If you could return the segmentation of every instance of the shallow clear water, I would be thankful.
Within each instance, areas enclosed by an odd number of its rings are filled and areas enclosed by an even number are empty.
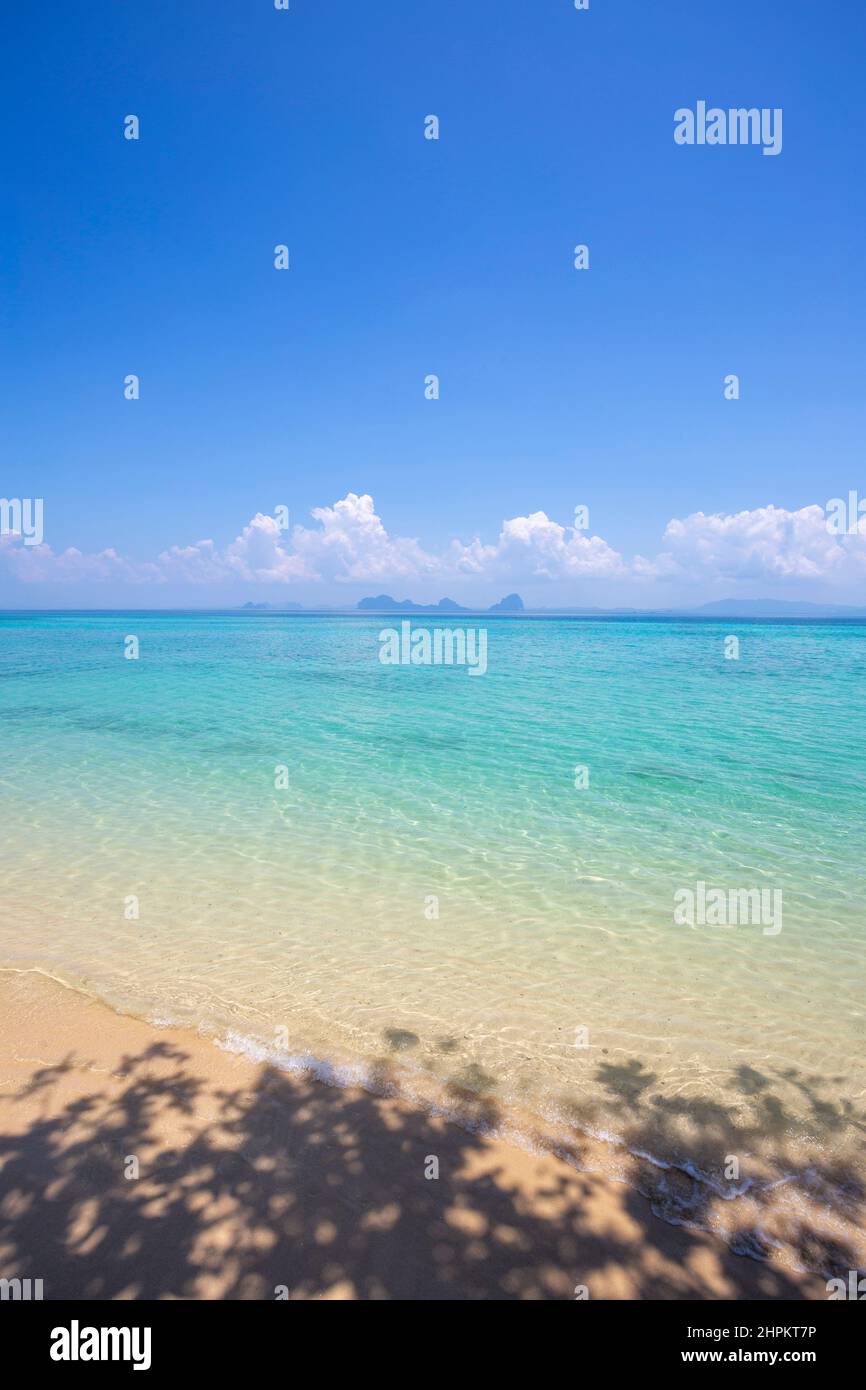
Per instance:
[[[342,1067],[373,1067],[435,1102],[453,1101],[569,1135],[596,1134],[698,1171],[724,1186],[727,1160],[763,1182],[819,1169],[848,1199],[866,1174],[860,1150],[866,1126],[863,980],[866,739],[866,625],[462,619],[488,628],[488,673],[472,678],[463,667],[388,667],[378,660],[381,617],[66,614],[0,616],[0,813],[3,823],[0,964],[38,967],[143,1017],[184,1022],[286,1060],[303,1053]],[[674,922],[675,894],[703,882],[710,888],[778,890],[782,921],[692,926]],[[725,660],[724,638],[739,635],[740,660]],[[140,659],[124,659],[125,635],[139,637]],[[575,768],[588,767],[588,786],[576,786]],[[277,766],[287,768],[287,787],[274,786]],[[418,615],[412,626],[435,627],[440,620]]]

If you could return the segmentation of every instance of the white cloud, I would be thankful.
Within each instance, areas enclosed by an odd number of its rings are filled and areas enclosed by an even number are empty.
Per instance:
[[[754,581],[803,579],[830,582],[852,578],[866,568],[866,533],[838,536],[828,531],[825,509],[815,504],[793,511],[771,505],[730,515],[694,513],[683,519],[670,520],[663,536],[663,551],[654,562],[639,561],[645,574],[663,576],[677,575],[692,580],[707,578]]]
[[[257,513],[234,541],[221,552],[212,540],[203,540],[186,547],[175,546],[159,555],[158,564],[165,578],[180,579],[194,584],[219,583],[233,579],[251,582],[287,583],[296,580],[317,577],[308,572],[301,557],[289,553],[283,546],[284,534],[274,517]]]
[[[441,564],[435,557],[426,553],[415,539],[390,538],[375,510],[372,496],[350,493],[331,507],[314,508],[312,515],[321,527],[315,530],[297,526],[293,532],[293,543],[296,551],[304,560],[310,572],[321,578],[333,578],[340,581],[369,581],[390,578],[410,578],[438,572]]]
[[[626,567],[620,555],[599,536],[587,536],[581,531],[571,527],[566,528],[548,518],[543,511],[504,521],[497,545],[484,545],[477,537],[468,547],[453,541],[449,556],[458,572],[480,574],[486,577],[556,579],[561,578],[613,577],[625,574]]]
[[[48,544],[28,545],[15,533],[0,534],[0,563],[16,578],[23,583],[93,581],[113,580],[127,583],[158,582],[163,578],[159,566],[151,563],[137,564],[128,561],[111,548],[96,553],[86,554],[73,547],[56,554]]]
[[[320,525],[312,529],[297,524],[290,534],[280,529],[274,517],[258,513],[231,544],[221,552],[210,539],[187,547],[175,547],[159,556],[159,564],[166,574],[196,583],[216,582],[234,578],[257,583],[289,583],[299,581],[371,582],[375,580],[413,577],[438,571],[437,559],[425,553],[415,539],[390,538],[374,508],[372,497],[350,493],[331,507],[314,508],[312,516]]]
[[[275,518],[258,512],[231,543],[221,549],[212,539],[168,549],[153,562],[132,562],[111,549],[88,555],[72,547],[57,554],[48,545],[28,546],[17,535],[0,536],[0,565],[23,583],[90,581],[140,584],[176,581],[189,585],[332,583],[381,584],[435,577],[443,581],[475,578],[492,582],[568,581],[588,578],[705,581],[790,581],[848,582],[866,573],[866,520],[860,534],[836,536],[828,530],[825,509],[815,504],[792,512],[772,505],[728,515],[698,512],[668,522],[658,557],[626,560],[601,537],[560,525],[542,512],[506,519],[495,542],[453,540],[441,554],[429,553],[415,539],[389,536],[369,494],[350,493],[332,505],[312,510],[314,525],[281,530]]]

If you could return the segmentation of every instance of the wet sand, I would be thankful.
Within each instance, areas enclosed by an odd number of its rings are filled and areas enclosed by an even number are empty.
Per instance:
[[[825,1278],[733,1254],[714,1234],[664,1223],[635,1188],[574,1168],[554,1153],[528,1153],[501,1140],[427,1114],[392,1096],[330,1086],[225,1052],[204,1036],[127,1017],[38,973],[1,972],[0,982],[0,1277],[43,1279],[45,1299],[575,1299],[686,1299],[827,1298]],[[389,1061],[383,1058],[378,1083],[387,1092]]]

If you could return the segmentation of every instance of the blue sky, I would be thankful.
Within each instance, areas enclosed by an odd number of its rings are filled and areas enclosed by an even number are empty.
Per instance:
[[[44,499],[44,547],[4,538],[0,598],[5,606],[204,604],[261,600],[335,603],[378,592],[487,601],[514,587],[535,603],[664,605],[731,594],[864,601],[864,537],[830,538],[815,509],[857,487],[866,498],[862,80],[866,10],[860,3],[652,0],[507,0],[439,0],[433,7],[394,0],[296,0],[282,13],[268,0],[90,0],[86,7],[54,1],[8,7],[2,87],[2,497]],[[673,143],[674,111],[705,99],[710,105],[783,108],[783,152],[771,158],[755,146],[681,147]],[[282,504],[301,531],[275,531],[272,514]],[[589,531],[569,533],[576,504],[589,506]],[[291,270],[273,269],[275,244],[290,246]],[[590,270],[573,269],[574,244],[590,246]],[[127,373],[140,375],[141,399],[123,399]],[[139,141],[122,138],[125,115],[141,118]],[[424,140],[426,115],[440,117],[440,140]],[[740,376],[740,399],[724,399],[726,374]],[[440,399],[425,400],[424,378],[439,375]]]

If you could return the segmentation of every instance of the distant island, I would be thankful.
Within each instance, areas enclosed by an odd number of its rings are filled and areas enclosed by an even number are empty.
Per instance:
[[[852,618],[866,615],[866,608],[847,605],[829,604],[788,600],[758,599],[728,599],[706,603],[694,610],[698,614],[709,616],[774,617],[829,617]]]
[[[296,602],[289,602],[278,605],[274,605],[268,602],[255,602],[249,601],[242,605],[242,611],[304,611],[303,606]]]
[[[408,599],[398,601],[388,595],[382,595],[361,599],[356,606],[360,611],[376,611],[422,613],[469,613],[479,611],[486,611],[490,613],[511,613],[524,611],[524,603],[519,595],[513,592],[486,610],[476,610],[463,607],[447,597],[442,599],[436,604],[422,605]]]
[[[386,594],[363,598],[356,605],[307,607],[296,602],[274,603],[248,601],[235,610],[248,613],[308,613],[312,614],[389,613],[455,615],[466,614],[564,616],[592,618],[676,619],[777,620],[861,620],[866,617],[866,607],[789,600],[733,598],[708,602],[693,608],[680,607],[663,609],[606,608],[583,606],[569,606],[526,608],[521,595],[510,593],[489,607],[466,607],[445,596],[434,604],[421,604],[409,599],[398,600]]]

